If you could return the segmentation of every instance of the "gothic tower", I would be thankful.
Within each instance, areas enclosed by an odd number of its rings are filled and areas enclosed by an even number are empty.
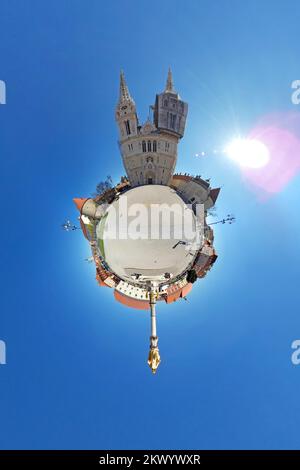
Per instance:
[[[187,115],[188,107],[187,103],[183,102],[174,88],[171,70],[169,69],[166,87],[163,93],[156,96],[156,100],[154,112],[154,121],[155,125],[160,131],[174,135],[178,138],[182,138],[184,134],[185,124]]]
[[[183,102],[174,88],[172,74],[169,69],[165,91],[156,97],[153,123],[149,118],[143,126],[139,125],[134,101],[130,94],[122,71],[120,77],[120,95],[116,110],[116,118],[119,128],[119,144],[124,166],[131,185],[135,186],[147,184],[157,184],[168,185],[173,175],[177,159],[177,147],[179,140],[183,137],[188,108],[187,103]]]
[[[120,87],[119,100],[116,109],[116,119],[118,123],[119,127],[119,131],[120,143],[129,139],[137,135],[138,122],[135,103],[130,95],[125,79],[124,74],[121,70],[120,77]]]

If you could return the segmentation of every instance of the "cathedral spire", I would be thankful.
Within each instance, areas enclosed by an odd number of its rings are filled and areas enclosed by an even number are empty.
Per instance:
[[[120,75],[120,90],[119,103],[126,102],[130,101],[130,102],[134,103],[134,101],[131,96],[128,89],[125,78],[123,70],[121,70]]]
[[[172,73],[171,68],[169,67],[167,80],[166,85],[165,92],[175,93],[174,87]]]
[[[119,129],[120,140],[124,141],[138,134],[138,120],[136,112],[136,106],[134,101],[129,92],[125,79],[124,73],[121,69],[120,76],[120,84],[119,99],[116,106],[115,113],[115,118],[118,123]]]

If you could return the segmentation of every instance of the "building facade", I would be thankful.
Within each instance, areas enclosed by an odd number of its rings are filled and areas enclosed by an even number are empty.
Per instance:
[[[169,185],[173,175],[177,159],[177,147],[179,140],[183,137],[188,109],[188,104],[181,100],[174,88],[172,74],[169,69],[168,77],[165,89],[162,93],[157,95],[153,109],[153,121],[149,118],[143,125],[139,124],[135,103],[129,91],[122,71],[120,77],[120,94],[115,114],[116,119],[119,129],[119,145],[125,170],[132,187],[147,184],[154,184]]]

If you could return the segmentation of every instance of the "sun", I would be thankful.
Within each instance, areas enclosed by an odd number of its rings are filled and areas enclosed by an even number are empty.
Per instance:
[[[255,169],[260,168],[266,166],[270,159],[269,151],[265,144],[258,140],[254,139],[250,139],[236,138],[226,147],[225,152],[231,159],[237,162],[241,166]]]

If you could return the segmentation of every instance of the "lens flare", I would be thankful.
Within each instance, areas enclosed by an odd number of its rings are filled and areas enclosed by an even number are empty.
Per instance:
[[[260,141],[256,139],[248,139],[236,138],[226,147],[225,152],[231,159],[237,162],[241,166],[255,169],[256,168],[261,168],[267,165],[270,159],[269,151],[265,144]]]

